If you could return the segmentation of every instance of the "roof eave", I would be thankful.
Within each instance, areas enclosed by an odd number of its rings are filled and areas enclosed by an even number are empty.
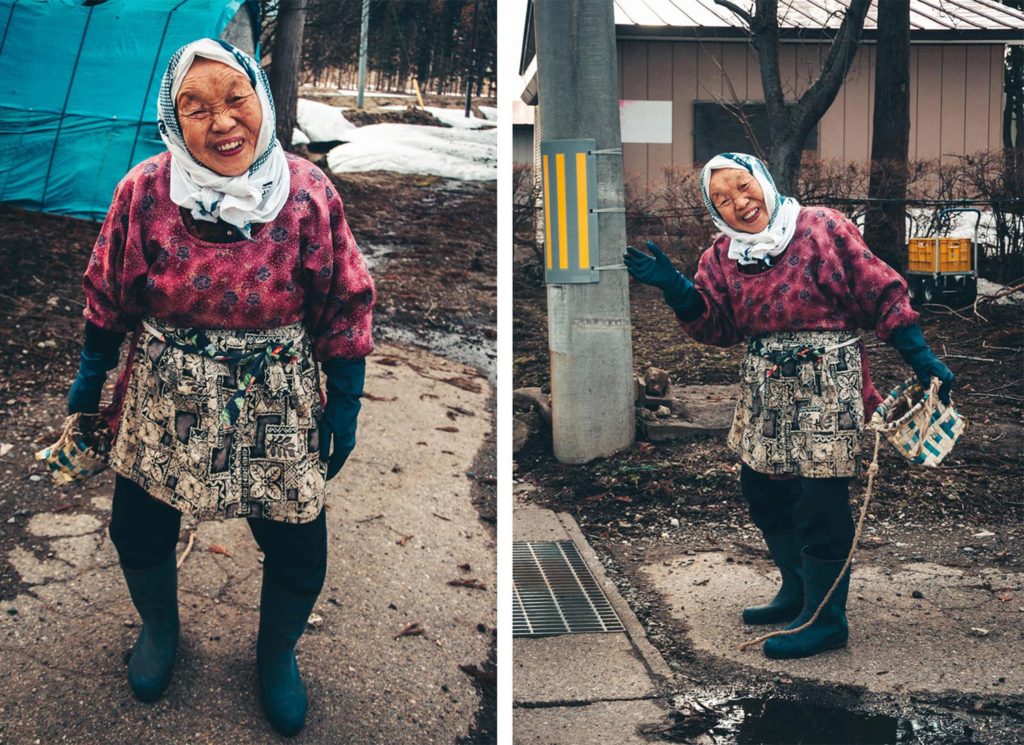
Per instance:
[[[738,27],[707,27],[643,26],[618,24],[616,28],[616,40],[673,41],[748,41],[748,35],[745,29]],[[1024,44],[1024,37],[1018,32],[1006,29],[988,30],[917,30],[911,32],[911,44],[942,43],[979,44],[1000,44],[1017,45]],[[838,29],[782,28],[779,35],[782,42],[831,41]],[[862,43],[877,44],[877,31],[873,29],[864,29],[861,39]]]

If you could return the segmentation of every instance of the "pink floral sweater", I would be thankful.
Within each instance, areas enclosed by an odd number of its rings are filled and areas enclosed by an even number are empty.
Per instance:
[[[362,359],[372,351],[372,311],[375,301],[374,285],[346,221],[342,201],[319,167],[289,154],[290,197],[276,219],[253,234],[255,239],[216,244],[193,236],[185,228],[177,205],[170,200],[170,153],[162,153],[139,164],[120,182],[93,250],[83,281],[86,300],[85,319],[109,331],[133,331],[142,315],[150,315],[173,326],[215,329],[259,329],[303,322],[314,341],[315,356],[321,361],[336,358]]]
[[[858,229],[843,214],[828,208],[803,207],[798,218],[795,236],[776,264],[757,275],[740,272],[736,261],[727,258],[730,238],[723,235],[701,256],[694,281],[707,306],[700,317],[680,325],[698,342],[726,347],[765,333],[782,331],[874,329],[878,337],[885,342],[896,329],[917,323],[918,315],[910,306],[905,279],[868,249]],[[869,417],[882,401],[870,379],[865,349],[861,346],[865,416]]]

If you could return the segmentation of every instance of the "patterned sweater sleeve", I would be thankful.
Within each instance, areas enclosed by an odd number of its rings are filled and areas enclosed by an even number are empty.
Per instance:
[[[86,304],[83,314],[86,320],[105,330],[115,332],[130,332],[136,326],[141,310],[137,302],[136,290],[139,282],[145,282],[148,266],[141,249],[141,237],[138,227],[131,218],[136,189],[133,174],[129,173],[116,188],[112,202],[93,248],[83,280],[83,286]]]
[[[857,227],[841,213],[836,213],[832,241],[835,251],[835,259],[823,262],[820,269],[822,273],[821,283],[831,287],[843,310],[852,317],[859,328],[874,329],[879,339],[887,342],[896,329],[917,323],[919,314],[911,308],[905,280],[898,272],[870,251]]]
[[[373,350],[372,327],[372,312],[376,298],[375,287],[344,215],[344,208],[340,197],[329,184],[325,190],[329,220],[329,234],[322,247],[304,251],[304,270],[308,281],[307,294],[306,322],[315,340],[315,351],[317,359],[323,362],[333,358],[362,359]]]
[[[704,300],[704,312],[693,321],[679,321],[682,328],[696,341],[711,345],[725,347],[740,343],[745,336],[737,329],[728,292],[727,279],[721,264],[719,255],[720,243],[724,239],[720,239],[701,255],[694,279],[695,287]]]

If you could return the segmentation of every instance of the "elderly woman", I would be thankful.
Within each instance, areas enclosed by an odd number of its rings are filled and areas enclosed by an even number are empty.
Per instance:
[[[741,459],[740,484],[754,523],[762,532],[771,556],[782,577],[781,589],[769,603],[744,609],[743,622],[750,624],[788,623],[792,630],[809,620],[840,573],[851,546],[854,528],[849,506],[849,485],[860,466],[860,439],[864,423],[882,400],[872,384],[858,328],[874,329],[879,338],[894,346],[926,387],[933,376],[943,381],[939,396],[946,404],[954,375],[929,350],[909,303],[904,278],[870,252],[857,228],[839,212],[825,208],[803,207],[793,198],[780,195],[764,163],[751,155],[727,153],[711,158],[700,175],[704,202],[721,234],[701,257],[693,282],[677,271],[655,244],[648,242],[653,257],[629,246],[624,259],[633,278],[661,289],[685,331],[699,342],[725,347],[749,340],[741,368],[741,391],[728,443]],[[848,627],[845,609],[849,580],[848,571],[816,622],[800,633],[766,639],[763,652],[771,658],[804,657],[847,645]]]
[[[295,735],[304,724],[308,701],[293,652],[323,584],[326,570],[325,490],[353,448],[366,356],[372,350],[371,323],[375,289],[346,221],[340,197],[317,166],[285,153],[275,137],[274,107],[265,75],[253,59],[223,41],[204,39],[180,48],[171,58],[159,89],[158,126],[169,151],[136,165],[119,184],[84,275],[86,330],[80,368],[69,394],[69,412],[96,412],[107,371],[117,365],[122,338],[131,334],[127,365],[115,388],[114,402],[104,411],[115,433],[110,462],[116,474],[110,531],[133,603],[144,622],[128,663],[129,684],[137,699],[155,701],[169,685],[179,634],[175,551],[182,512],[197,520],[245,518],[264,556],[257,652],[258,679],[267,718],[278,732]],[[317,361],[328,379],[326,401],[322,397]]]

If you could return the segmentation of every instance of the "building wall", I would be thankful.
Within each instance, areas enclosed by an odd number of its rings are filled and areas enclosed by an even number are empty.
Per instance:
[[[660,183],[665,166],[688,167],[693,165],[693,101],[763,101],[763,95],[757,58],[749,44],[743,42],[689,41],[619,41],[618,46],[620,97],[629,100],[672,100],[672,144],[623,144],[625,177],[654,186]],[[911,158],[942,158],[1001,147],[1003,45],[913,45],[910,62],[911,91],[910,108],[911,125],[909,154]],[[873,45],[860,47],[842,88],[819,124],[818,158],[860,161],[870,158],[876,49]],[[823,44],[783,44],[780,49],[780,69],[787,98],[794,100],[811,85],[828,50]]]

